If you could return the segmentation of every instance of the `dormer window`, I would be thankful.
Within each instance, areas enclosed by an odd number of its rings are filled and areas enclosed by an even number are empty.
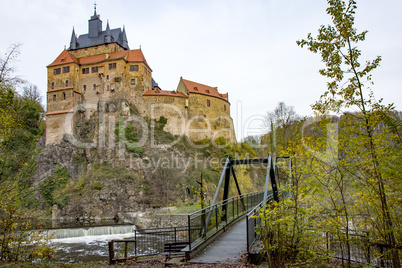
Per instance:
[[[61,62],[64,62],[65,61],[64,57],[62,60],[61,58]]]
[[[207,88],[206,93],[210,93],[209,88],[208,90]]]
[[[196,87],[194,87],[194,90],[198,91],[198,88]]]

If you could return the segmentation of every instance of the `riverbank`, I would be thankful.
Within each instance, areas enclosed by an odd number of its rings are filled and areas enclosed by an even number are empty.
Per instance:
[[[0,263],[0,267],[19,268],[71,268],[75,267],[84,268],[100,268],[107,267],[112,268],[135,267],[144,267],[160,268],[165,267],[165,258],[156,259],[139,261],[128,261],[124,264],[120,264],[110,265],[106,262],[102,261],[97,262],[81,263],[74,264],[58,263]],[[218,268],[229,267],[237,267],[241,268],[252,267],[258,267],[256,266],[247,264],[239,265],[217,264],[194,264],[184,263],[176,266],[177,267],[200,268],[214,267]]]

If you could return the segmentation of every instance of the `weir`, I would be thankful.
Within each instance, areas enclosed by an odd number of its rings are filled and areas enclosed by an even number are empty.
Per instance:
[[[116,225],[112,226],[104,226],[84,227],[74,228],[52,229],[43,230],[43,235],[46,237],[50,237],[53,233],[52,239],[60,239],[78,237],[93,236],[110,235],[125,234],[129,233],[133,234],[137,228],[135,225]]]

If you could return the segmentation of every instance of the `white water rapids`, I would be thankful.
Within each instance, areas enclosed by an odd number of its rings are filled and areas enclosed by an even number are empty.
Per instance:
[[[135,226],[131,225],[118,225],[114,226],[83,227],[77,228],[51,229],[44,231],[49,235],[53,234],[51,245],[56,248],[56,253],[57,261],[74,263],[81,262],[108,260],[108,242],[115,239],[133,238],[134,234]]]

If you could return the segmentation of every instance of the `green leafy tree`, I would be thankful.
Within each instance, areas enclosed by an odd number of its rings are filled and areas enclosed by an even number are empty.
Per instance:
[[[379,212],[379,217],[368,227],[377,230],[379,242],[390,248],[394,267],[400,267],[400,261],[398,253],[398,232],[400,224],[400,218],[389,204],[395,202],[394,197],[401,194],[400,183],[401,178],[396,165],[401,157],[400,142],[395,134],[388,127],[383,127],[383,123],[392,121],[393,104],[383,105],[381,99],[377,102],[369,85],[373,85],[371,72],[379,66],[381,59],[380,55],[371,61],[362,62],[361,58],[362,54],[358,47],[358,43],[365,40],[367,30],[359,33],[354,27],[356,2],[351,0],[346,3],[340,0],[328,0],[329,6],[326,11],[332,18],[333,25],[319,27],[317,38],[308,33],[308,38],[296,42],[301,47],[305,46],[312,52],[319,53],[326,67],[320,70],[320,74],[329,78],[326,91],[312,107],[319,114],[339,113],[344,112],[341,124],[343,135],[340,142],[342,156],[339,161],[339,166],[353,178],[356,186],[360,184],[355,190],[365,202],[366,206],[359,206],[361,213],[366,212],[370,215],[367,219]],[[352,109],[358,112],[347,112]],[[396,128],[401,127],[393,123]]]
[[[17,77],[13,76],[12,62],[19,53],[19,45],[12,45],[5,58],[0,58],[0,261],[23,261],[50,258],[52,254],[51,249],[48,245],[48,240],[38,236],[38,232],[30,231],[36,227],[29,224],[29,216],[30,212],[24,207],[34,203],[27,200],[33,201],[33,190],[31,178],[36,167],[35,154],[35,146],[36,140],[43,132],[44,126],[43,116],[44,110],[40,102],[40,94],[35,86],[29,86],[23,89],[22,94],[18,94],[17,89],[23,81]]]

